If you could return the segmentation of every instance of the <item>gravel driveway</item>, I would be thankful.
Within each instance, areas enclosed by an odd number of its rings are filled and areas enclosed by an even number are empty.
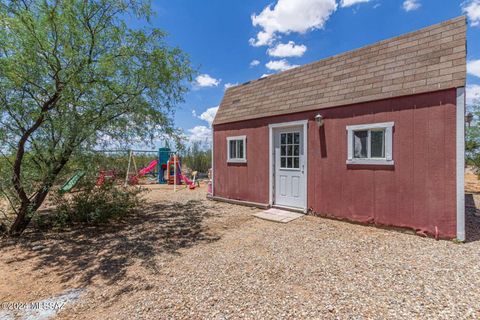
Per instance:
[[[18,268],[28,260],[31,267],[24,272],[36,276],[38,266],[42,263],[43,271],[38,283],[64,283],[64,289],[81,286],[86,292],[77,303],[69,306],[58,315],[61,319],[234,319],[243,318],[256,319],[305,318],[338,319],[480,319],[480,219],[469,212],[467,229],[470,242],[462,244],[446,241],[438,241],[398,232],[308,216],[299,219],[287,224],[278,224],[251,217],[259,210],[204,200],[204,190],[193,191],[185,190],[175,194],[164,190],[150,193],[148,202],[153,206],[139,218],[143,223],[134,223],[115,233],[85,238],[75,254],[84,262],[80,265],[66,259],[58,259],[58,265],[45,263],[54,253],[38,253],[23,257],[20,262],[9,261]],[[21,254],[27,245],[18,244],[7,247],[8,254]],[[66,240],[52,237],[45,240],[57,244]]]

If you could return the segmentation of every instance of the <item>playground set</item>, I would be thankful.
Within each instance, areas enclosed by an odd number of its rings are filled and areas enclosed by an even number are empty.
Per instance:
[[[167,148],[160,148],[158,152],[158,158],[152,161],[145,167],[139,170],[137,170],[134,154],[137,153],[151,153],[157,151],[134,150],[130,150],[129,155],[128,167],[125,179],[125,186],[138,184],[139,178],[143,177],[152,172],[156,169],[157,175],[156,179],[158,184],[165,184],[174,185],[174,189],[176,192],[176,186],[184,184],[190,189],[194,189],[198,184],[198,180],[196,183],[196,171],[193,175],[193,180],[190,180],[187,176],[182,173],[181,166],[181,160],[177,153]],[[132,164],[135,171],[131,172]]]
[[[177,191],[177,186],[184,185],[192,190],[199,186],[199,182],[197,179],[197,171],[192,172],[192,180],[182,173],[180,156],[169,148],[161,148],[157,151],[145,150],[128,150],[128,165],[124,182],[124,186],[133,185],[138,185],[141,178],[146,178],[154,183],[173,185],[175,191]],[[61,193],[68,193],[73,189],[86,174],[84,171],[77,171],[71,178],[66,181],[59,191]],[[115,181],[118,176],[118,172],[114,168],[109,170],[99,170],[97,178],[96,185],[101,186],[108,181]],[[144,167],[138,170],[135,154],[151,154],[153,153],[159,156],[150,162]],[[104,151],[107,152],[114,152],[112,151]]]

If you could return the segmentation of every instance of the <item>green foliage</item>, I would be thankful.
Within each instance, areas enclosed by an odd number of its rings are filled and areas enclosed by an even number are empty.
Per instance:
[[[470,124],[467,124],[466,131],[465,151],[466,159],[466,163],[472,167],[476,175],[480,177],[480,118],[480,104],[478,100],[471,105],[467,106],[467,110],[471,111],[473,118]]]
[[[477,176],[480,180],[480,155],[477,150],[477,152],[471,153],[469,157],[467,159],[467,164],[472,167],[473,171]]]
[[[107,183],[100,187],[96,187],[91,183],[80,192],[70,195],[62,195],[58,194],[54,198],[55,207],[50,214],[44,216],[35,222],[38,227],[43,228],[53,227],[55,229],[60,229],[77,224],[95,225],[99,224],[103,224],[113,220],[118,220],[133,212],[140,203],[140,194],[142,190],[138,188],[126,188],[120,187]]]
[[[480,157],[480,122],[479,124],[480,116],[480,105],[479,101],[475,101],[472,105],[467,106],[467,109],[473,116],[471,123],[466,125],[465,144],[466,160],[468,164],[473,165],[475,168],[480,161],[478,158]]]
[[[182,164],[193,171],[197,171],[200,173],[206,174],[211,167],[211,149],[207,149],[203,148],[201,144],[197,142],[195,142],[182,153]]]
[[[193,73],[187,57],[180,49],[169,47],[165,42],[165,34],[156,28],[130,30],[122,18],[130,16],[148,21],[150,14],[150,2],[145,0],[72,0],[66,1],[0,0],[0,154],[3,158],[0,168],[0,191],[15,206],[18,220],[16,233],[20,232],[44,200],[50,189],[62,175],[72,159],[84,165],[84,152],[100,145],[120,145],[167,137],[179,142],[179,134],[173,125],[172,116],[176,105],[182,101]]]

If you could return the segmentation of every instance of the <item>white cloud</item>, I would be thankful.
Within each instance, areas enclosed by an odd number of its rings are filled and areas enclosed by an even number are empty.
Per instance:
[[[224,85],[224,89],[226,90],[231,87],[237,86],[239,84],[237,83],[227,83]]]
[[[307,47],[304,45],[296,45],[294,41],[290,41],[286,44],[280,43],[275,46],[276,47],[270,48],[266,51],[270,56],[283,58],[284,57],[301,57],[307,51]]]
[[[477,77],[480,77],[480,60],[471,60],[467,62],[467,71],[468,73]]]
[[[419,0],[405,0],[403,3],[403,9],[408,12],[411,11],[419,9],[421,6],[421,2],[420,4]]]
[[[195,115],[196,117],[207,122],[209,127],[202,125],[196,126],[188,130],[189,135],[187,135],[189,142],[193,143],[194,142],[203,142],[210,143],[212,136],[212,124],[219,107],[215,107],[209,108],[199,116],[196,116],[196,112]]]
[[[197,76],[195,80],[195,82],[196,86],[201,87],[215,87],[219,85],[221,81],[222,80],[216,79],[207,74],[202,74],[198,76]]]
[[[249,41],[252,46],[258,46],[271,45],[276,38],[278,33],[288,34],[292,32],[305,33],[310,30],[323,28],[330,16],[337,8],[336,0],[279,0],[274,6],[268,5],[259,15],[253,14],[251,17],[253,26],[262,28],[262,31],[258,32],[256,38],[253,38]]]
[[[264,78],[269,76],[273,74],[262,74],[261,78]]]
[[[189,141],[193,143],[194,142],[210,142],[212,138],[212,132],[211,128],[204,126],[195,126],[194,128],[188,129],[189,134],[188,137]]]
[[[259,65],[260,63],[260,61],[258,60],[252,60],[250,64],[250,67],[254,67]]]
[[[257,39],[253,38],[250,38],[249,40],[249,44],[252,46],[258,47],[261,46],[269,45],[274,41],[276,37],[275,34],[270,34],[266,32],[262,31],[257,33]]]
[[[199,118],[207,122],[208,122],[209,126],[211,126],[214,120],[214,119],[219,107],[218,106],[216,107],[209,108],[199,116]]]
[[[269,69],[275,71],[284,71],[293,68],[298,67],[298,65],[290,65],[288,61],[284,59],[280,60],[272,61],[269,61],[265,66]]]
[[[480,24],[480,0],[470,0],[462,3],[462,12],[467,15],[470,21],[472,27],[473,26],[479,26]]]
[[[467,105],[471,105],[472,104],[476,101],[476,102],[480,102],[480,85],[474,84],[470,85],[467,85],[466,90],[466,97]]]
[[[349,7],[355,5],[355,4],[364,3],[371,1],[372,0],[342,0],[340,4],[341,7]]]
[[[196,111],[194,108],[192,111],[192,115],[193,117],[197,117]]]

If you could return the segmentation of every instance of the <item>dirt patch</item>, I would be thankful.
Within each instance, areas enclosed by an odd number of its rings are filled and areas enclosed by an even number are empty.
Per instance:
[[[480,280],[480,219],[469,212],[467,216],[467,235],[469,242],[462,244],[419,237],[397,232],[307,216],[287,224],[272,223],[251,217],[258,209],[205,200],[206,187],[192,191],[184,189],[174,194],[169,186],[152,186],[143,210],[124,222],[95,229],[88,228],[57,234],[28,233],[23,240],[1,242],[0,271],[0,301],[35,301],[76,288],[84,288],[83,296],[74,304],[68,304],[57,316],[61,319],[172,319],[211,318],[215,319],[258,318],[444,318],[480,318]]]
[[[95,285],[109,286],[131,278],[138,279],[137,269],[147,272],[155,272],[170,260],[179,255],[181,250],[198,244],[216,241],[220,238],[222,231],[236,225],[229,222],[230,217],[224,220],[216,217],[219,213],[215,211],[216,204],[205,200],[206,187],[194,190],[182,189],[176,193],[172,193],[172,187],[164,186],[151,186],[149,191],[145,196],[145,202],[141,210],[124,221],[98,227],[90,227],[58,233],[42,233],[28,230],[22,239],[4,239],[0,241],[0,301],[14,301],[29,302],[55,295],[72,288],[83,288]]]
[[[478,177],[474,172],[472,168],[467,168],[465,174],[465,191],[468,193],[480,193],[480,185]]]

